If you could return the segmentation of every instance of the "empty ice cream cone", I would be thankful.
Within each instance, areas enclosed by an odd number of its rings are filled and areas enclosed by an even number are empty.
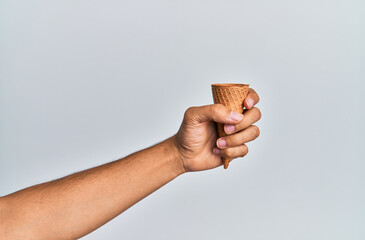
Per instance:
[[[227,107],[227,108],[236,112],[242,113],[244,108],[243,102],[247,95],[248,94],[249,86],[248,84],[212,84],[212,92],[215,105],[216,104],[221,104]],[[218,135],[222,137],[227,135],[224,130],[224,124],[221,123],[217,123]],[[233,159],[229,158],[223,158],[224,169],[227,169],[230,161]]]

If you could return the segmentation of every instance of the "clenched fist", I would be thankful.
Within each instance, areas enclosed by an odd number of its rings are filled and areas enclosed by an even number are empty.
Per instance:
[[[244,101],[245,110],[243,114],[231,111],[222,105],[218,104],[207,105],[198,107],[191,107],[185,112],[183,121],[178,132],[175,137],[177,151],[179,154],[179,160],[185,172],[211,169],[222,165],[222,157],[236,158],[244,156],[248,153],[248,149],[245,143],[256,139],[260,134],[258,126],[252,125],[261,118],[261,113],[259,109],[253,106],[260,100],[257,94],[253,89],[249,89],[248,94]],[[224,123],[224,129],[226,133],[230,135],[224,137],[218,138],[215,122]]]

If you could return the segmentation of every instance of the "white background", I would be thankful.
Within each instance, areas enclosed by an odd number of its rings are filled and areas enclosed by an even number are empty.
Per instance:
[[[260,138],[249,144],[250,154],[234,161],[227,171],[220,168],[206,172],[185,174],[143,200],[101,228],[83,238],[88,240],[101,239],[275,239],[280,240],[303,239],[356,240],[365,239],[365,129],[364,98],[365,82],[365,4],[364,0],[236,1],[161,1],[89,1],[41,1],[1,0],[0,8],[0,195],[5,195],[28,186],[60,177],[114,160],[163,140],[177,131],[187,107],[213,103],[209,84],[227,82],[249,83],[259,94],[262,100],[259,104],[263,117],[258,124],[261,130]]]

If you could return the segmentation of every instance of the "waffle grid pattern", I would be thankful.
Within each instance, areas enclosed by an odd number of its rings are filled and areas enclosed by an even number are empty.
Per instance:
[[[238,86],[224,87],[214,86],[213,84],[212,88],[214,103],[218,103],[223,105],[230,109],[231,110],[242,113],[244,107],[243,105],[243,101],[246,96],[247,96],[248,90],[248,86]]]
[[[242,113],[244,107],[243,102],[246,97],[248,93],[249,85],[241,84],[212,84],[212,89],[213,99],[215,104],[221,104],[225,106],[231,110]],[[217,127],[219,138],[227,135],[224,131],[224,124],[217,123]],[[232,159],[227,158],[223,158],[224,168],[228,168],[229,163]]]

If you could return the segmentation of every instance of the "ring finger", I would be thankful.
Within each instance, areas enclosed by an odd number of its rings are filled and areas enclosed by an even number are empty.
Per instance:
[[[255,139],[259,136],[260,132],[258,127],[254,125],[252,125],[247,128],[243,130],[240,132],[230,135],[217,139],[217,146],[221,149],[238,146],[251,141]]]
[[[244,116],[242,120],[238,123],[233,125],[234,124],[225,124],[224,129],[224,130],[227,134],[231,134],[235,132],[241,131],[241,130],[246,128],[258,121],[261,117],[261,113],[259,109],[255,107],[254,108],[247,110],[244,112]]]

